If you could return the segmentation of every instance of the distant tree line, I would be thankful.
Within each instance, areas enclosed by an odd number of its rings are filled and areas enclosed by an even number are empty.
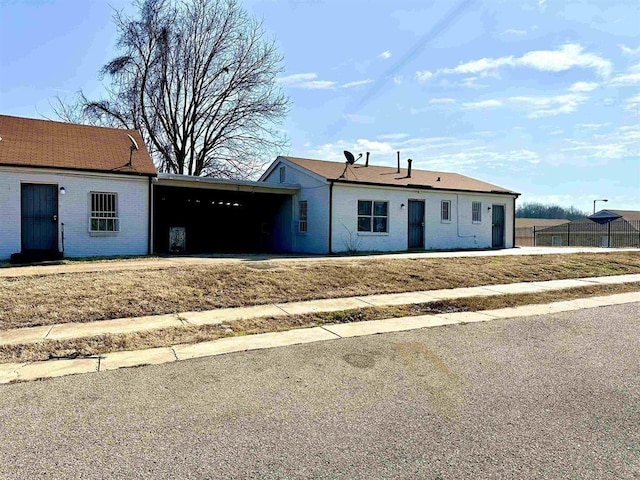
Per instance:
[[[567,208],[552,204],[548,205],[534,202],[524,203],[516,208],[516,218],[533,218],[556,219],[578,220],[586,218],[589,214],[572,206]]]

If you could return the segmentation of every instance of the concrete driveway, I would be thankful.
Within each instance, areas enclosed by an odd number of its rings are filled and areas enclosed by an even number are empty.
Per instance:
[[[226,254],[214,255],[163,257],[145,257],[137,259],[130,259],[99,261],[90,261],[58,265],[46,265],[13,267],[8,264],[0,264],[0,278],[5,277],[31,276],[64,273],[146,269],[151,268],[162,268],[186,265],[203,265],[236,263],[273,262],[342,262],[391,259],[481,257],[589,253],[640,252],[640,249],[627,248],[623,249],[609,248],[574,247],[518,247],[513,249],[466,251],[418,252],[344,256],[267,254],[237,255]]]
[[[637,478],[640,474],[640,411],[640,303],[560,314],[420,330],[236,354],[177,363],[0,387],[0,478],[357,478],[457,479],[464,478]]]

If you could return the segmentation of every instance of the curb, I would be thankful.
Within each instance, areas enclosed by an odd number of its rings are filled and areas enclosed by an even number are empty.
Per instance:
[[[620,294],[572,300],[502,309],[396,318],[344,324],[338,324],[245,336],[229,337],[207,342],[188,344],[134,351],[115,352],[96,357],[67,360],[56,360],[28,363],[0,364],[0,384],[57,377],[76,374],[99,372],[129,367],[168,363],[196,358],[214,356],[236,352],[265,349],[362,336],[442,326],[557,313],[597,307],[640,302],[640,291]]]

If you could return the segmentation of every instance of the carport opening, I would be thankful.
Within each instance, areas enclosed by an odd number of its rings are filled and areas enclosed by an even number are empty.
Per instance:
[[[154,190],[154,249],[156,253],[182,253],[191,254],[214,253],[239,253],[284,252],[290,251],[291,233],[291,194],[286,194],[178,187],[170,186],[156,186]]]

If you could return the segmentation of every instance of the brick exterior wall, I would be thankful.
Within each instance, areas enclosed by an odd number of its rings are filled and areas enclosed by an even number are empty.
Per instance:
[[[138,255],[148,253],[149,187],[149,177],[57,171],[52,169],[39,169],[0,167],[0,259],[6,259],[21,250],[21,183],[38,183],[51,184],[65,188],[66,194],[58,197],[58,227],[59,233],[58,246],[62,249],[62,231],[61,224],[64,223],[64,243],[65,257]],[[120,232],[95,234],[89,233],[89,222],[92,191],[117,193],[117,213],[120,220]]]

